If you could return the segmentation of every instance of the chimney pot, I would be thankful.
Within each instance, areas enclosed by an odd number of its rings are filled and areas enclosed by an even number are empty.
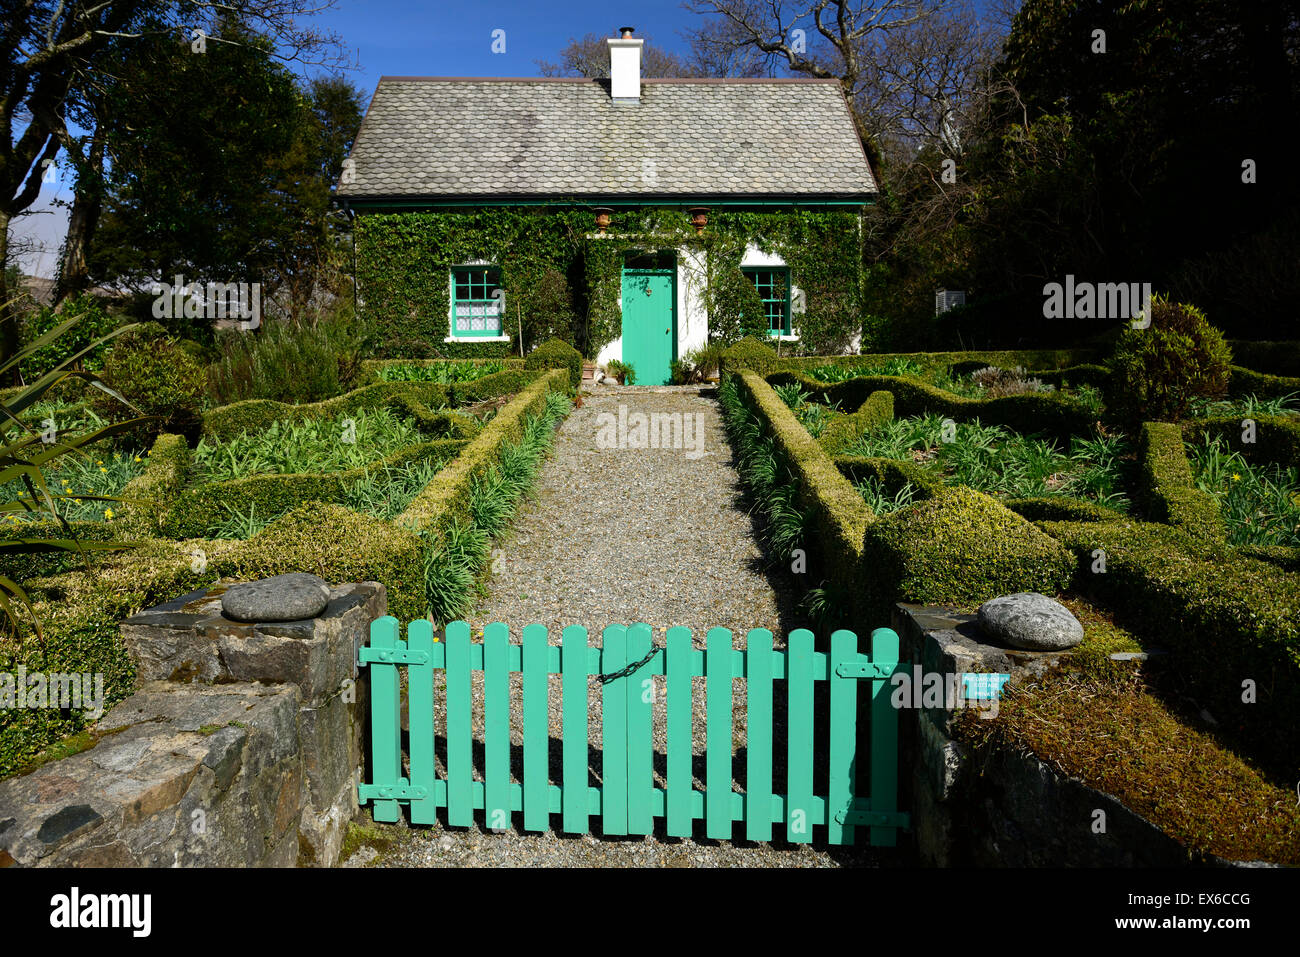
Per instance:
[[[629,26],[625,26],[620,28],[622,38],[632,38],[634,31],[634,27]]]

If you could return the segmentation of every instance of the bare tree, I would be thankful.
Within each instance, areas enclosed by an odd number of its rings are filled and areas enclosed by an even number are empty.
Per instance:
[[[570,39],[568,44],[560,51],[560,61],[556,63],[540,60],[536,61],[540,76],[548,77],[572,77],[605,78],[609,77],[609,54],[605,37],[589,32],[580,39]],[[642,53],[642,75],[648,77],[690,77],[699,75],[692,66],[675,54],[655,46],[648,37],[645,41]]]

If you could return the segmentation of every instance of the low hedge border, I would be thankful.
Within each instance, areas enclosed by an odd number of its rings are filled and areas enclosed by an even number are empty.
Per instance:
[[[1121,521],[1129,518],[1126,514],[1090,501],[1062,496],[1048,496],[1044,497],[1009,499],[1002,501],[1006,506],[1030,521],[1072,521],[1076,522]]]
[[[517,392],[537,379],[541,373],[529,370],[508,369],[471,382],[448,385],[419,382],[389,382],[372,384],[321,402],[298,405],[258,399],[247,400],[210,410],[203,415],[203,435],[218,439],[227,439],[244,432],[258,432],[281,420],[298,422],[331,418],[361,409],[379,408],[399,399],[429,407],[432,412],[439,406],[468,404]]]
[[[886,458],[843,455],[835,455],[832,460],[843,476],[855,486],[868,479],[875,479],[881,482],[887,495],[896,495],[905,485],[910,484],[917,489],[916,498],[920,500],[931,497],[945,487],[944,482],[919,465]]]
[[[128,482],[120,495],[125,501],[123,511],[123,527],[135,534],[159,535],[170,506],[184,487],[191,466],[192,454],[183,435],[164,433],[156,439],[149,453],[144,473]]]
[[[1280,398],[1288,395],[1295,396],[1300,393],[1300,378],[1281,376],[1257,372],[1238,366],[1231,366],[1228,393],[1230,397],[1236,398],[1252,395],[1262,399]]]
[[[359,386],[371,385],[384,381],[378,376],[383,368],[395,366],[428,367],[436,367],[451,364],[481,365],[489,362],[500,363],[505,367],[503,371],[518,371],[524,369],[524,360],[516,356],[511,358],[499,358],[495,359],[482,357],[446,359],[368,359],[361,362],[357,382]]]
[[[540,370],[561,368],[568,370],[569,376],[570,388],[575,390],[581,385],[584,361],[581,353],[571,345],[559,339],[552,338],[540,344],[527,355],[524,364],[527,369]]]
[[[819,445],[831,456],[841,452],[867,431],[892,421],[894,417],[894,398],[891,392],[880,390],[870,394],[867,399],[855,412],[834,417],[818,438]]]
[[[834,364],[848,368],[870,368],[879,366],[891,360],[906,360],[918,364],[925,373],[963,363],[979,363],[978,367],[991,366],[1010,368],[1018,366],[1029,369],[1058,370],[1095,363],[1101,354],[1095,349],[1020,350],[918,353],[885,353],[850,355],[780,357],[766,344],[751,337],[735,343],[724,352],[721,363],[723,372],[746,368],[765,376],[778,371],[805,372],[822,365]]]
[[[1075,588],[1119,614],[1131,628],[1152,643],[1176,651],[1173,664],[1223,729],[1237,737],[1246,751],[1294,768],[1294,742],[1300,734],[1300,577],[1246,551],[1197,538],[1164,524],[1131,522],[1040,522],[1038,527],[1060,541],[1076,555]],[[1254,680],[1258,703],[1243,703],[1243,680]],[[1094,571],[1104,555],[1104,572]]]
[[[438,474],[428,486],[416,496],[396,522],[403,527],[419,531],[454,520],[469,524],[469,502],[472,480],[494,462],[499,454],[502,443],[508,440],[517,441],[521,436],[526,416],[537,413],[545,407],[547,393],[567,393],[569,378],[568,370],[555,369],[540,373],[540,377],[524,389],[500,410],[481,432],[466,444],[460,455]]]
[[[961,422],[977,419],[984,424],[1002,425],[1022,434],[1045,434],[1065,443],[1074,436],[1090,434],[1095,418],[1079,404],[1056,393],[1026,394],[987,399],[963,398],[910,377],[870,376],[829,385],[800,373],[778,372],[767,376],[765,380],[774,385],[797,383],[817,401],[853,408],[861,406],[875,391],[888,391],[894,395],[894,415],[900,417],[936,414]]]
[[[1247,461],[1291,467],[1300,467],[1300,416],[1235,416],[1231,417],[1211,417],[1188,420],[1182,426],[1183,437],[1187,442],[1200,443],[1205,434],[1222,437],[1227,448],[1240,453]],[[1254,443],[1243,442],[1245,430],[1243,423],[1249,417],[1254,423]]]
[[[868,506],[817,441],[812,438],[771,386],[754,372],[744,369],[735,374],[738,396],[759,414],[799,483],[800,501],[811,518],[805,539],[818,564],[835,581],[852,585],[856,580],[860,562],[862,537],[868,523],[874,518]]]
[[[1148,519],[1180,528],[1196,536],[1223,539],[1226,533],[1218,501],[1215,497],[1195,487],[1180,427],[1173,423],[1148,422],[1143,424],[1139,432],[1137,445],[1138,465],[1133,496]]]
[[[258,516],[279,516],[291,511],[305,501],[337,503],[342,501],[351,485],[357,481],[388,469],[399,469],[417,462],[431,460],[442,466],[462,451],[468,443],[465,439],[441,439],[407,447],[366,465],[331,473],[304,473],[256,475],[187,489],[177,497],[162,523],[162,534],[170,538],[204,537],[233,511],[243,513],[253,508]]]
[[[1294,573],[1300,573],[1300,547],[1273,545],[1243,545],[1236,548],[1237,553],[1252,558],[1268,562],[1286,571]]]

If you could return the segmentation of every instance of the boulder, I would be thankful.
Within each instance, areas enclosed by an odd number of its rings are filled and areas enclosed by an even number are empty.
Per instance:
[[[222,597],[222,614],[231,620],[243,622],[275,622],[314,619],[324,611],[330,599],[330,587],[320,576],[304,573],[289,573],[257,581],[237,584],[228,589]]]
[[[1068,649],[1080,643],[1085,635],[1082,625],[1066,607],[1053,599],[1035,592],[1024,592],[992,599],[983,603],[978,610],[978,623],[985,633],[1020,649],[1052,651]]]

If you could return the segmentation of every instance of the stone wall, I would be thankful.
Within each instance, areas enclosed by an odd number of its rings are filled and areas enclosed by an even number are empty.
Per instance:
[[[366,686],[357,680],[356,651],[367,640],[370,623],[387,612],[383,585],[362,583],[331,588],[325,608],[315,618],[264,624],[233,621],[222,614],[224,586],[190,594],[142,612],[122,624],[122,637],[136,663],[138,691],[105,714],[93,727],[91,748],[0,784],[0,863],[39,866],[253,866],[332,865],[337,861],[346,827],[356,812],[356,771],[361,765]]]
[[[906,806],[910,808],[916,849],[922,863],[934,866],[1173,866],[1189,864],[1189,855],[1181,845],[1113,797],[1052,769],[1031,754],[999,749],[977,769],[967,748],[949,733],[957,709],[945,700],[943,706],[910,710],[901,721],[900,759]],[[925,673],[953,674],[991,672],[1010,675],[1012,684],[1053,665],[1069,652],[1028,652],[991,643],[978,627],[976,617],[945,608],[901,604],[895,608],[893,627],[900,637],[900,659],[919,664]],[[1094,812],[1099,809],[1106,813],[1106,833],[1093,832]]]

